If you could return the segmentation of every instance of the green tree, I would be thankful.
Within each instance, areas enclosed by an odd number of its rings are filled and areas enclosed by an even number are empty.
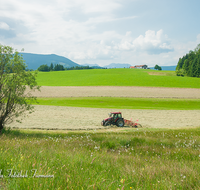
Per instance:
[[[54,71],[58,71],[65,70],[63,65],[59,64],[56,64],[54,67]]]
[[[183,69],[179,69],[177,70],[176,71],[176,75],[179,76],[184,76],[184,70]]]
[[[196,76],[196,77],[200,77],[200,50],[199,53],[197,57],[197,64],[196,69],[197,67]]]
[[[12,122],[16,116],[17,117],[27,111],[32,112],[33,108],[30,103],[37,98],[31,95],[31,90],[39,90],[39,86],[37,86],[36,77],[36,73],[34,72],[26,71],[26,66],[22,56],[18,52],[14,52],[12,48],[8,46],[4,46],[0,44],[0,131],[1,133],[6,123]]]
[[[51,71],[55,70],[54,69],[53,63],[51,63],[49,69]]]
[[[189,71],[189,60],[187,59],[186,58],[182,67],[184,71],[184,74],[188,75]]]
[[[155,65],[154,69],[158,70],[162,70],[162,68],[160,66],[156,65]]]
[[[50,71],[50,69],[48,65],[46,63],[45,65],[41,65],[38,67],[38,71],[46,71],[46,72]]]
[[[176,68],[176,72],[177,76],[184,76],[184,75],[192,77],[199,77],[200,75],[200,44],[198,44],[194,51],[190,50],[188,54],[187,54],[181,58],[179,60]]]
[[[194,61],[193,61],[191,66],[190,71],[192,77],[200,77],[200,55],[199,55],[195,57]]]
[[[200,44],[198,44],[194,51],[196,52],[194,53],[200,54]]]

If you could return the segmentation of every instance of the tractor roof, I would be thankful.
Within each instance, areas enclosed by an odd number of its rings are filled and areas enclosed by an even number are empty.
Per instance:
[[[121,114],[121,112],[110,112],[113,114]]]

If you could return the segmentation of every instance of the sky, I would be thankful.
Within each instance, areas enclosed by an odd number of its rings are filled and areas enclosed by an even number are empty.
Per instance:
[[[0,44],[12,47],[20,52],[23,48],[25,53],[50,54],[56,54],[65,57],[79,64],[96,64],[103,66],[113,63],[124,63],[132,65],[137,65],[146,64],[153,67],[157,64],[160,66],[166,66],[177,65],[179,58],[195,48],[200,42],[200,23],[199,25],[200,13],[199,9],[200,5],[200,0],[33,0],[0,0]]]

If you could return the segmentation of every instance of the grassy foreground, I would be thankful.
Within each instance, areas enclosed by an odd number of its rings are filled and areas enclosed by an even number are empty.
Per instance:
[[[111,132],[107,131],[73,132],[52,132],[18,131],[6,131],[0,137],[0,177],[0,189],[36,189],[40,190],[47,189],[103,189],[101,190],[110,189],[179,189],[200,189],[200,137],[200,128],[170,130],[164,129],[133,129]]]
[[[126,109],[147,109],[168,110],[200,110],[200,99],[169,99],[147,98],[129,98],[107,97],[83,97],[81,98],[39,98],[38,101],[39,105],[63,106],[80,107],[101,108],[107,108]]]
[[[177,77],[174,71],[161,71],[138,69],[93,69],[91,70],[74,70],[66,71],[44,72],[39,72],[37,79],[38,84],[42,86],[140,86],[161,87],[169,87],[192,88],[200,88],[200,78],[188,77]]]

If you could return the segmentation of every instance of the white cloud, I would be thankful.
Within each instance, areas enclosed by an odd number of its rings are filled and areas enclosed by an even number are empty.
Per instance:
[[[143,11],[144,6],[138,0],[46,0],[36,0],[32,1],[22,0],[1,0],[0,13],[0,24],[1,34],[0,43],[9,45],[16,49],[20,49],[24,48],[25,52],[36,53],[53,53],[67,57],[78,63],[92,62],[109,64],[111,62],[120,62],[134,64],[146,63],[153,64],[166,63],[171,59],[176,60],[183,53],[195,48],[197,44],[193,41],[180,43],[180,38],[175,41],[175,34],[179,30],[173,30],[170,34],[170,30],[159,22],[157,26],[153,22],[153,15]],[[148,23],[145,15],[152,16]],[[197,37],[198,44],[200,42],[200,33]],[[141,4],[140,10],[136,8],[137,4]],[[163,29],[156,30],[158,27]],[[151,26],[152,30],[148,30]],[[169,35],[169,39],[165,33]]]
[[[10,28],[8,24],[4,22],[0,22],[0,29],[7,30],[11,29]]]
[[[112,16],[108,16],[104,15],[106,16],[103,15],[102,17],[102,15],[98,17],[92,17],[88,19],[85,23],[86,24],[90,24],[88,25],[95,24],[104,23],[108,22],[121,21],[130,19],[134,19],[138,17],[136,16],[125,17],[119,18],[115,18],[115,17],[113,18]]]
[[[76,48],[71,50],[66,56],[73,60],[104,60],[106,59],[111,61],[111,59],[115,60],[116,59],[120,60],[127,59],[128,56],[130,57],[130,53],[134,55],[141,56],[143,60],[146,53],[148,56],[155,55],[154,57],[158,56],[158,54],[164,53],[166,54],[160,56],[161,58],[166,60],[169,56],[165,53],[172,52],[173,49],[170,44],[168,37],[164,34],[162,30],[157,31],[159,32],[151,31],[147,31],[144,36],[140,35],[140,36],[134,39],[131,31],[127,31],[125,35],[121,35],[114,31],[109,31],[98,34],[95,34],[91,36],[89,35],[82,40],[79,44],[76,44]],[[148,63],[153,64],[149,60]],[[129,51],[129,55],[126,55],[128,53]],[[126,62],[125,60],[122,62]]]
[[[200,34],[198,34],[197,37],[197,42],[199,45],[200,41]]]
[[[120,44],[119,44],[115,47],[116,49],[125,50],[144,51],[148,52],[150,54],[160,54],[160,53],[173,51],[173,49],[170,44],[170,42],[166,34],[165,36],[162,29],[156,32],[151,30],[146,31],[144,36],[142,35],[141,35],[135,39],[132,38],[130,32],[126,33],[125,37],[123,37],[123,38]]]
[[[99,43],[85,44],[85,48],[81,48],[78,50],[72,51],[66,56],[69,57],[69,58],[75,60],[73,59],[82,60],[82,59],[89,60],[94,60],[99,59],[97,60],[112,59],[113,57],[114,52],[111,47],[112,46],[107,45],[103,42],[102,41]]]
[[[74,0],[72,1],[68,1],[69,4],[70,2],[70,6],[73,7],[80,6],[82,11],[87,14],[93,13],[97,14],[98,13],[109,13],[109,14],[113,11],[111,10],[115,10],[121,7],[121,3],[117,3],[119,2],[115,0],[84,0]]]

